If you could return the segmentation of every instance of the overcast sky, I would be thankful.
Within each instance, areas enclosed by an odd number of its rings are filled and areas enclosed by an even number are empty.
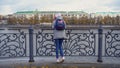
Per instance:
[[[120,12],[120,0],[0,0],[0,14],[9,14],[14,13],[18,11],[33,11],[37,9],[40,11],[49,11],[47,10],[52,11],[80,11],[91,12],[89,13],[94,12],[111,12],[115,11],[116,12]]]

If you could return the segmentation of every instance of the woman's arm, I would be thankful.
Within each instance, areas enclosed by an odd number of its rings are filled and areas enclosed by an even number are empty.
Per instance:
[[[53,21],[52,25],[52,29],[54,29],[54,25],[55,21]]]

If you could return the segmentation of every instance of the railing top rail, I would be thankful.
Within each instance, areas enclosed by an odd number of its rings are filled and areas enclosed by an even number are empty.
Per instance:
[[[6,29],[4,28],[15,29],[29,29],[31,27],[35,29],[51,29],[51,25],[43,25],[37,24],[39,25],[0,25],[0,29]],[[67,25],[67,29],[97,29],[101,26],[100,25]],[[120,25],[101,25],[104,30],[105,29],[120,29]]]

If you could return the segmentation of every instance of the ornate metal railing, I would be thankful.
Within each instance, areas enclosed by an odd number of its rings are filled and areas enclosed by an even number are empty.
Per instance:
[[[27,52],[26,48],[27,44],[26,46],[26,34],[22,31],[23,32],[15,33],[0,33],[0,57],[25,57],[26,55],[26,50]]]
[[[109,56],[114,57],[120,57],[120,30],[110,30],[106,33],[105,34],[105,54],[104,55],[108,57],[111,57]]]
[[[39,30],[41,31],[37,31],[39,32],[35,34],[36,36],[36,56],[42,56],[55,55],[54,52],[55,52],[55,48],[54,43],[52,39],[53,37],[53,33],[50,33],[53,31],[49,30],[51,32],[46,32],[46,30]]]
[[[83,33],[82,34],[81,30],[66,30],[67,38],[68,39],[64,40],[63,44],[64,54],[68,56],[69,54],[69,56],[73,55],[86,56],[95,56],[96,47],[95,49],[96,38],[95,35],[96,35],[93,31],[87,30]],[[40,30],[42,31],[38,31],[38,33],[36,35],[36,55],[39,56],[50,56],[55,55],[55,49],[54,40],[52,39],[53,37],[53,33],[50,32],[52,32],[50,29],[50,31],[46,33],[43,31],[47,31],[45,30]]]
[[[85,28],[87,29],[81,28],[74,29],[70,28],[72,29],[66,29],[67,39],[64,40],[63,44],[64,54],[67,56],[97,56],[101,59],[100,57],[104,56],[107,57],[120,57],[120,29],[99,29],[102,31],[100,31],[96,28],[91,28],[93,29]],[[35,29],[31,28],[31,29],[22,28],[15,29],[16,28],[12,29],[8,29],[6,32],[6,29],[0,29],[0,58],[11,57],[22,57],[33,56],[31,57],[40,56],[55,56],[55,47],[53,37],[53,32],[51,28],[47,28]],[[32,45],[31,43],[32,41]],[[32,30],[34,31],[31,31]]]

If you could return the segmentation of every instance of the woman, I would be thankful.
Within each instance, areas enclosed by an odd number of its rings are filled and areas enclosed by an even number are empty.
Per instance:
[[[55,28],[56,20],[58,19],[62,19],[63,20],[62,16],[58,15],[60,16],[56,16],[54,21],[53,22],[52,26],[54,35],[53,36],[55,41],[56,49],[56,59],[57,63],[61,63],[64,62],[65,58],[63,53],[62,44],[64,39],[66,38],[65,29],[64,30],[56,30]],[[66,29],[66,23],[64,21],[64,23]],[[59,52],[61,57],[60,59],[59,57]]]

